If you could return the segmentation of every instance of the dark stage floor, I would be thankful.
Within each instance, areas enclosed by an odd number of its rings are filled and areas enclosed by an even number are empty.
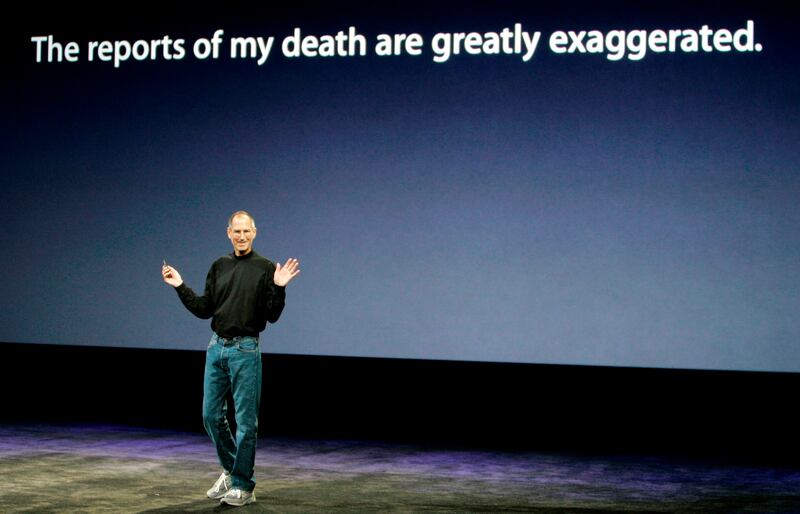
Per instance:
[[[257,503],[243,508],[245,512],[603,512],[615,511],[694,512],[800,512],[800,469],[722,464],[660,457],[602,456],[457,450],[369,442],[262,439],[257,458]],[[220,473],[209,441],[203,434],[113,426],[0,426],[0,512],[202,512],[234,509],[205,498],[204,492]]]

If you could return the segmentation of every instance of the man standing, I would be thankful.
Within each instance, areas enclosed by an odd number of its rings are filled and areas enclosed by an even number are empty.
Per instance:
[[[218,259],[213,263],[207,277],[204,294],[200,296],[184,284],[178,271],[165,263],[162,269],[163,280],[175,288],[185,308],[201,319],[211,318],[212,336],[207,350],[204,383],[203,416],[205,429],[215,445],[223,473],[207,493],[208,497],[237,507],[254,502],[254,468],[262,374],[259,335],[266,325],[277,321],[284,307],[285,287],[300,272],[298,259],[289,258],[284,265],[273,263],[251,249],[256,235],[254,218],[246,211],[236,211],[229,219],[227,235],[233,246],[234,252]],[[236,439],[232,436],[226,417],[226,395],[230,391],[233,397],[236,425]]]

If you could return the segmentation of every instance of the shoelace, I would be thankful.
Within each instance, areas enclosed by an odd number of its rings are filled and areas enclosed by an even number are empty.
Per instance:
[[[216,483],[215,482],[214,490],[218,492],[222,490],[223,488],[226,490],[229,488],[225,486],[226,479],[225,481],[226,477],[224,476],[223,476],[218,479]]]

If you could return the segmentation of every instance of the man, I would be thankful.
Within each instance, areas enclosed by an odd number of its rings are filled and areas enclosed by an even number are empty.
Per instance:
[[[201,319],[211,318],[213,334],[207,350],[204,383],[203,417],[205,429],[214,443],[223,472],[206,496],[236,507],[255,502],[254,467],[261,385],[261,357],[259,335],[266,325],[277,321],[284,307],[285,287],[300,272],[298,259],[289,258],[284,265],[275,264],[253,251],[252,245],[257,233],[253,217],[245,211],[236,211],[229,219],[227,234],[235,251],[216,260],[208,273],[204,294],[200,297],[185,284],[177,270],[165,263],[162,269],[163,280],[175,288],[179,297],[187,309]],[[237,429],[234,441],[226,417],[226,394],[232,392]]]

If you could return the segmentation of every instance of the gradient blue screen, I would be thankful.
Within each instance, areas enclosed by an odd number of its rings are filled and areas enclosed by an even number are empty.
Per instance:
[[[278,11],[215,7],[209,12],[88,22],[75,12],[60,16],[31,12],[4,38],[10,53],[3,85],[2,226],[0,341],[205,350],[210,323],[193,317],[159,276],[163,259],[178,269],[189,285],[201,293],[211,262],[232,249],[225,232],[228,215],[241,208],[253,213],[258,229],[254,250],[276,262],[299,257],[302,274],[288,286],[286,312],[263,335],[263,351],[291,354],[732,370],[800,371],[800,88],[795,18],[763,3],[675,3],[649,7],[640,2],[473,5],[462,3],[360,8],[350,5]],[[87,45],[88,41],[210,38],[220,28],[225,36],[276,36],[267,62],[229,58],[226,45],[219,59],[185,58],[114,62],[36,62],[36,35]],[[649,52],[643,59],[550,51],[547,38],[556,31],[744,28],[750,19],[762,51]],[[516,23],[543,36],[533,57],[460,53],[438,63],[429,44],[435,34],[499,31]],[[299,27],[304,35],[334,34],[353,26],[370,41],[368,55],[286,58],[280,52],[280,40]],[[372,49],[376,35],[417,32],[425,41],[420,55],[375,56]]]

